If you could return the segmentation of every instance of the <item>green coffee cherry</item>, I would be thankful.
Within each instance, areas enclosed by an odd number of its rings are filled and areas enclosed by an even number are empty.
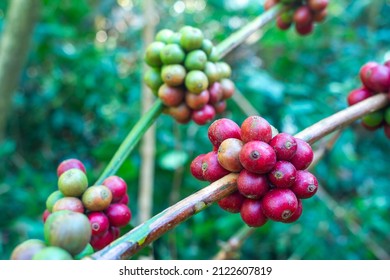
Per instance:
[[[179,45],[175,44],[167,44],[166,46],[162,48],[160,55],[161,61],[165,64],[179,64],[183,62],[185,57],[185,53],[184,51]]]
[[[163,81],[161,77],[161,70],[158,68],[150,68],[145,72],[144,76],[144,80],[146,84],[150,89],[154,90],[158,90],[158,89],[163,83]]]
[[[147,64],[152,67],[158,67],[162,65],[162,60],[161,62],[160,54],[162,49],[165,45],[165,43],[156,41],[152,43],[146,48],[145,55],[144,59]]]
[[[187,28],[180,32],[181,34],[180,44],[186,51],[190,51],[192,50],[201,48],[203,42],[204,36],[201,30],[197,28]]]
[[[155,37],[155,41],[164,42],[162,43],[169,44],[169,41],[174,34],[174,32],[172,30],[168,29],[162,29],[157,33]]]
[[[185,79],[185,84],[187,88],[190,92],[200,94],[203,90],[207,89],[208,85],[209,85],[207,76],[201,71],[197,70],[191,70],[187,75]]]
[[[168,85],[171,86],[178,86],[183,84],[186,76],[186,71],[184,67],[180,64],[173,64],[171,65],[167,65],[162,68],[161,76],[163,81]]]
[[[207,56],[205,52],[201,50],[193,50],[188,53],[184,62],[184,64],[187,70],[203,70],[207,61]]]

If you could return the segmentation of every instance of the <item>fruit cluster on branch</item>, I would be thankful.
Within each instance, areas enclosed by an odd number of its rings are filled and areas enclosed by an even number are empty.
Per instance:
[[[230,119],[224,118],[215,121],[209,126],[208,136],[213,146],[213,151],[199,155],[192,161],[190,168],[194,177],[198,179],[213,182],[232,172],[239,173],[237,180],[237,191],[222,199],[217,203],[221,208],[232,213],[240,213],[243,221],[251,227],[260,227],[270,220],[287,223],[295,222],[302,214],[302,206],[301,199],[311,198],[318,190],[318,183],[316,177],[305,169],[309,166],[313,159],[313,152],[310,145],[306,142],[286,133],[279,133],[273,136],[271,125],[263,118],[259,116],[250,116],[240,126]]]
[[[226,108],[226,100],[230,98],[234,93],[235,87],[233,82],[229,78],[231,75],[231,68],[227,63],[220,61],[216,49],[211,41],[204,38],[204,34],[200,29],[189,26],[185,26],[176,33],[169,29],[163,29],[156,34],[155,39],[146,49],[144,60],[150,67],[144,75],[145,82],[155,95],[159,97],[166,108],[164,112],[170,115],[179,123],[187,123],[191,120],[200,125],[204,125],[214,119],[216,115],[223,112]]]
[[[276,20],[276,24],[278,28],[282,30],[286,30],[294,25],[297,33],[304,36],[310,34],[313,30],[315,24],[324,21],[327,15],[328,0],[266,0],[264,5],[266,10],[279,3],[285,5],[287,9],[278,16]]]
[[[390,99],[390,61],[388,61],[383,64],[371,61],[363,65],[360,69],[359,74],[360,80],[362,85],[360,87],[353,90],[348,94],[347,99],[348,105],[351,106],[379,93],[388,93]],[[390,139],[390,106],[389,106],[381,110],[365,115],[361,120],[361,125],[368,130],[372,131],[383,127],[386,137]]]
[[[127,184],[123,179],[117,176],[111,176],[105,179],[101,185],[88,186],[88,181],[85,167],[82,162],[76,159],[69,159],[61,162],[57,167],[58,183],[58,189],[48,196],[46,202],[46,208],[43,214],[45,242],[38,240],[27,240],[16,247],[12,254],[11,259],[80,259],[102,249],[120,236],[120,229],[130,222],[132,215],[128,206],[129,198],[127,192]]]

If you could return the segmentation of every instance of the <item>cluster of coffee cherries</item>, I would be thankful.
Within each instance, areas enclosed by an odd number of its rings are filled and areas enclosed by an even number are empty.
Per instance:
[[[293,24],[297,33],[304,36],[309,34],[313,31],[314,23],[324,21],[327,15],[328,0],[266,0],[264,5],[266,10],[279,3],[279,2],[287,6],[287,10],[282,12],[277,18],[276,23],[277,27],[282,30],[288,30]]]
[[[213,182],[230,173],[238,173],[237,184],[237,191],[220,200],[217,204],[223,209],[232,213],[240,213],[242,220],[251,227],[260,227],[270,220],[286,223],[290,223],[298,220],[302,213],[302,204],[301,199],[311,198],[318,190],[318,182],[315,176],[306,170],[313,159],[313,151],[308,143],[287,133],[278,133],[273,137],[271,124],[260,116],[249,116],[240,126],[232,120],[225,118],[218,119],[209,126],[208,136],[213,146],[213,150],[205,154],[198,155],[191,163],[190,167],[192,175],[199,180]]]
[[[44,236],[45,242],[35,239],[25,241],[15,248],[10,259],[80,259],[91,254],[97,250],[102,249],[120,236],[120,229],[130,222],[132,214],[128,206],[129,198],[127,192],[127,184],[123,179],[115,175],[107,177],[100,185],[89,186],[84,164],[77,159],[71,159],[63,160],[57,167],[58,183],[58,188],[47,197],[45,210],[42,216],[44,224]]]
[[[225,111],[226,107],[226,100],[230,98],[234,93],[235,89],[234,83],[229,79],[231,75],[231,69],[229,65],[223,61],[219,61],[218,55],[215,48],[210,40],[204,38],[204,34],[200,29],[189,26],[184,26],[177,32],[167,29],[160,30],[156,35],[154,41],[147,47],[144,59],[150,68],[145,72],[144,79],[145,83],[161,100],[165,107],[164,113],[171,115],[178,123],[185,124],[192,120],[199,125],[203,125],[214,119],[216,115]]]
[[[390,99],[390,60],[382,64],[375,62],[368,62],[360,68],[359,75],[362,85],[358,88],[353,90],[348,94],[347,99],[348,105],[351,106],[379,93],[388,93]],[[367,129],[372,131],[383,127],[386,137],[390,139],[390,106],[383,109],[364,116],[361,120],[361,125]]]

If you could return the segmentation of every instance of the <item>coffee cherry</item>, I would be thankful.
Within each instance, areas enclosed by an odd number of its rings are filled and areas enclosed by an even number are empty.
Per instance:
[[[186,56],[184,51],[179,45],[175,44],[167,44],[161,49],[160,56],[162,63],[167,65],[168,64],[179,64],[183,62],[185,57]]]
[[[360,123],[363,128],[369,131],[374,131],[382,127],[382,123],[379,124],[375,126],[371,126],[366,124],[365,122],[361,121],[361,123]]]
[[[190,171],[193,176],[197,179],[202,181],[206,180],[204,178],[202,166],[203,162],[203,157],[204,159],[205,154],[201,154],[199,155],[193,159],[190,165]]]
[[[46,200],[46,209],[50,212],[52,212],[53,207],[56,202],[57,201],[62,198],[65,197],[64,194],[60,191],[58,190],[51,193]]]
[[[241,125],[241,135],[242,141],[246,142],[255,141],[262,141],[268,143],[272,138],[272,130],[270,124],[263,118],[259,116],[251,116],[247,118],[246,118]]]
[[[316,11],[321,11],[327,8],[328,4],[328,0],[308,0],[308,5],[311,10]]]
[[[127,205],[129,202],[129,195],[127,193],[116,203],[119,203]]]
[[[188,107],[189,107],[194,110],[198,110],[202,108],[209,102],[210,96],[209,91],[207,90],[205,90],[198,94],[187,92],[185,95],[185,101]]]
[[[42,221],[45,222],[51,213],[48,209],[45,209],[43,213],[42,214]]]
[[[366,126],[371,127],[376,127],[381,125],[384,119],[384,112],[382,111],[377,111],[366,115],[362,117],[362,121]]]
[[[309,172],[304,170],[300,170],[296,172],[296,179],[294,183],[291,188],[291,189],[299,199],[304,199],[312,197],[317,191],[318,187],[318,182],[315,176]]]
[[[99,236],[93,235],[91,238],[90,243],[93,248],[95,251],[103,249],[105,247],[115,240],[114,237],[113,232],[109,230],[106,231],[106,232]]]
[[[192,50],[201,48],[203,42],[204,36],[201,30],[197,28],[189,27],[184,27],[186,28],[182,28],[179,32],[181,33],[180,44],[186,51],[190,51]]]
[[[89,221],[87,217],[83,214],[66,210],[56,212],[52,213],[47,219],[44,225],[44,237],[47,244],[51,246],[55,246],[60,247],[64,249],[73,255],[80,253],[85,247],[88,244],[91,237],[91,229]]]
[[[10,260],[31,260],[36,253],[40,251],[44,248],[46,247],[46,245],[44,241],[37,239],[29,239],[25,241],[16,246],[11,253]]]
[[[263,174],[269,172],[274,166],[276,162],[276,155],[272,147],[266,143],[261,141],[251,141],[244,144],[239,155],[240,161],[244,168],[252,172],[259,174]]]
[[[311,147],[308,143],[301,139],[297,138],[295,138],[297,145],[297,149],[295,154],[290,160],[290,162],[294,165],[297,170],[303,170],[307,168],[308,168],[312,161],[314,155]]]
[[[72,158],[63,161],[58,165],[57,170],[57,176],[59,177],[67,170],[75,168],[80,170],[85,173],[86,173],[86,169],[84,165],[81,161],[77,159]]]
[[[76,197],[81,196],[88,186],[88,181],[87,177],[84,172],[79,169],[75,168],[66,171],[59,177],[58,182],[58,187],[61,192],[66,196],[72,196]]]
[[[192,70],[188,72],[188,73],[185,77],[185,85],[187,89],[191,92],[196,93],[200,93],[204,90],[208,88],[209,85],[207,76],[201,71],[197,70]]]
[[[231,67],[226,62],[222,62],[216,62],[217,70],[218,68],[219,75],[222,79],[225,78],[229,78],[231,75]]]
[[[208,129],[208,137],[210,141],[213,145],[214,147],[218,148],[222,142],[226,139],[231,138],[241,139],[241,128],[233,121],[229,119],[225,118],[221,118],[221,119],[216,120],[212,123],[211,124]]]
[[[248,226],[253,227],[260,227],[264,225],[268,220],[268,217],[265,216],[263,212],[262,206],[262,202],[260,200],[256,200],[248,199],[249,198],[245,199],[241,207],[240,214],[242,219]]]
[[[163,81],[168,85],[171,86],[179,86],[183,84],[186,77],[186,71],[184,67],[180,64],[170,64],[172,65],[167,65],[162,68],[161,76]]]
[[[201,48],[205,53],[207,56],[208,57],[209,57],[211,53],[214,46],[211,40],[207,39],[204,39],[202,42],[202,46]]]
[[[368,98],[373,96],[373,93],[368,89],[364,87],[363,87],[351,91],[348,95],[347,98],[348,105],[351,106],[364,100]]]
[[[118,227],[112,226],[109,228],[109,232],[110,230],[112,234],[114,239],[115,240],[120,237],[120,228]]]
[[[56,246],[49,246],[42,249],[36,253],[32,256],[32,260],[73,260],[72,256],[68,251]]]
[[[210,84],[211,84],[220,80],[219,72],[217,67],[215,63],[208,61],[205,63],[204,72],[207,77]]]
[[[235,89],[235,86],[233,82],[229,79],[222,79],[221,78],[220,83],[222,87],[223,95],[223,99],[228,99],[232,97],[234,93]]]
[[[244,143],[240,140],[235,138],[231,138],[224,140],[221,144],[218,149],[218,161],[222,167],[232,172],[240,172],[243,168],[239,159],[239,154],[242,148],[243,144]]]
[[[321,23],[319,22],[323,22],[326,18],[328,13],[327,9],[324,9],[318,12],[314,12],[313,18],[314,22]]]
[[[369,62],[362,66],[359,73],[362,83],[368,88],[375,92],[388,92],[390,87],[390,70],[387,66],[381,65],[375,62]]]
[[[108,218],[111,226],[119,227],[123,227],[127,225],[130,221],[132,216],[132,214],[130,210],[126,205],[118,203],[113,203],[108,206],[108,208],[104,211]]]
[[[300,27],[309,25],[310,24],[313,22],[313,17],[312,12],[308,6],[301,6],[295,10],[293,17],[293,21],[294,21],[296,26],[300,26]]]
[[[245,199],[238,191],[236,191],[231,194],[225,197],[218,201],[218,203],[219,207],[228,212],[233,213],[239,213],[242,205]]]
[[[276,19],[276,23],[277,27],[281,30],[287,30],[291,27],[292,23],[292,19],[291,21],[286,21],[282,18],[284,17],[278,16]]]
[[[109,228],[110,227],[110,223],[108,218],[103,212],[99,211],[95,212],[91,212],[87,214],[91,227],[92,232],[92,236],[97,236],[101,235],[106,232]]]
[[[206,104],[204,107],[198,110],[194,110],[191,117],[193,121],[199,125],[203,125],[211,121],[215,117],[216,113],[214,107],[213,107],[210,105]]]
[[[287,161],[277,161],[275,165],[272,170],[268,173],[268,178],[269,180],[275,187],[280,188],[290,188],[294,183],[296,179],[296,173],[297,173],[296,169],[293,164]]]
[[[219,163],[218,160],[218,155],[216,151],[212,151],[208,153],[203,157],[202,166],[203,176],[206,181],[213,182],[229,174],[230,172],[222,167]]]
[[[144,77],[144,81],[149,88],[153,90],[158,90],[159,88],[163,83],[163,81],[161,77],[161,73],[160,69],[156,68],[149,68],[145,73]]]
[[[163,43],[167,44],[169,43],[171,38],[174,34],[174,32],[172,30],[168,29],[163,29],[158,32],[157,33],[155,37],[155,41],[163,42]]]
[[[191,119],[192,110],[183,102],[184,103],[182,103],[175,107],[168,107],[167,112],[170,115],[179,123],[183,124],[188,123]]]
[[[278,189],[273,189],[266,193],[262,200],[262,205],[264,214],[269,218],[275,221],[280,221],[280,222],[288,220],[294,213],[298,208],[298,200],[294,193],[289,189],[284,189],[276,188]]]
[[[295,28],[295,29],[297,32],[299,34],[303,36],[310,35],[308,34],[312,33],[314,27],[313,22],[308,23],[310,24],[304,25],[297,25],[296,23]]]
[[[85,210],[82,202],[79,198],[73,197],[63,197],[65,198],[61,198],[55,202],[54,206],[53,204],[52,212],[55,212],[63,210],[69,210],[74,212],[83,213],[84,213],[84,209]]]
[[[199,50],[194,50],[189,52],[186,57],[184,63],[185,67],[189,70],[203,70],[205,67],[207,60],[207,56],[205,52],[201,50],[197,49]]]
[[[145,55],[144,59],[147,64],[152,67],[159,67],[163,64],[162,63],[160,56],[161,50],[165,47],[165,43],[156,41],[154,42],[153,42],[146,48]]]
[[[223,90],[221,84],[218,82],[214,82],[214,83],[210,85],[208,90],[209,90],[210,97],[209,102],[211,104],[215,104],[222,100],[223,98]]]
[[[299,198],[298,201],[298,205],[297,209],[290,218],[287,219],[282,221],[284,223],[292,223],[298,220],[302,214],[303,208],[302,202]]]
[[[269,144],[274,150],[276,154],[278,160],[284,160],[288,161],[289,160],[295,155],[297,148],[297,144],[295,139],[292,135],[285,133],[282,132],[273,137],[269,143]]]
[[[268,191],[270,189],[268,181],[267,176],[253,173],[243,168],[239,174],[237,181],[237,187],[239,192],[244,196],[251,199],[259,199],[265,195]]]
[[[226,110],[227,104],[225,100],[222,100],[220,101],[215,104],[213,104],[216,114],[218,114],[222,113]]]
[[[184,89],[184,88],[180,87],[176,87],[170,86],[166,84],[164,84],[159,88],[158,92],[158,96],[161,100],[164,105],[173,107],[177,106],[183,102],[185,94]]]
[[[82,201],[86,209],[90,211],[102,211],[106,209],[110,204],[112,201],[112,194],[109,188],[103,185],[95,185],[97,186],[92,186],[87,189],[82,196]]]
[[[113,175],[108,177],[101,184],[107,187],[108,187],[112,194],[112,202],[117,202],[119,201],[126,195],[127,191],[127,184],[121,177]]]

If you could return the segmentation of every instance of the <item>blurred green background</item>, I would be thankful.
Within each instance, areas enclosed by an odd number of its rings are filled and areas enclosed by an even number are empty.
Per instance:
[[[124,0],[80,0],[46,1],[42,4],[21,78],[13,97],[4,138],[0,144],[0,259],[8,259],[13,248],[26,239],[43,237],[43,224],[41,218],[47,196],[57,188],[56,167],[62,159],[76,157],[86,165],[90,182],[95,181],[141,114],[142,84],[143,30],[148,23],[142,9],[142,1]],[[232,78],[240,91],[262,116],[281,131],[295,133],[323,118],[346,107],[346,97],[349,91],[360,86],[358,71],[364,63],[371,60],[381,62],[390,58],[390,0],[331,1],[327,21],[315,27],[313,35],[300,38],[293,29],[286,32],[276,29],[273,22],[224,58],[233,68]],[[233,257],[246,259],[390,259],[390,181],[389,166],[390,140],[386,139],[382,130],[368,132],[355,123],[343,132],[333,149],[325,155],[313,171],[326,193],[304,201],[303,215],[296,223],[288,225],[270,222],[250,235]],[[189,172],[189,164],[196,155],[212,150],[206,134],[208,126],[176,124],[165,114],[156,121],[156,143],[154,194],[150,202],[156,214],[208,184],[194,179]],[[156,1],[153,9],[156,29],[169,28],[177,31],[184,23],[201,28],[207,37],[217,44],[263,11],[262,1],[246,0],[211,1],[197,0]],[[243,227],[240,217],[223,211],[214,204],[154,242],[153,250],[146,248],[134,258],[143,258],[151,255],[157,259],[212,259],[226,241]],[[138,202],[141,156],[138,148],[127,159],[117,174],[127,181],[133,215],[132,226],[139,224]],[[239,124],[247,117],[234,100],[229,100],[226,112],[220,116],[232,118]],[[0,1],[0,36],[3,29],[10,1]]]

